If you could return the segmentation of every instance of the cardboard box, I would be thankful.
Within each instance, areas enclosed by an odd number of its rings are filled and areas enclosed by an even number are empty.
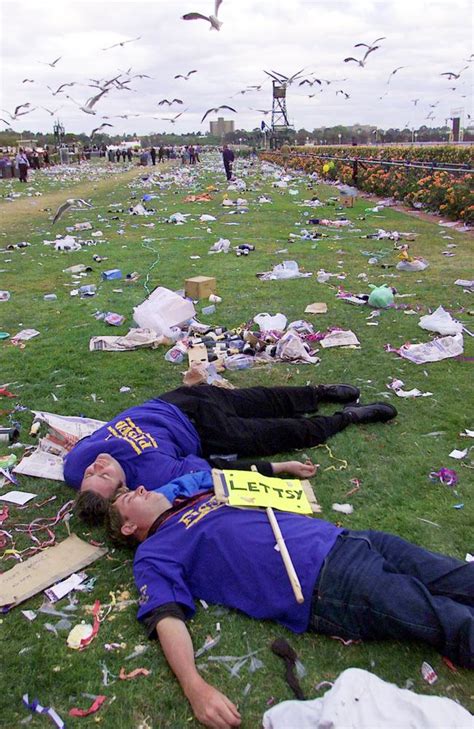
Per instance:
[[[344,196],[339,198],[339,203],[345,207],[351,208],[354,207],[355,200],[355,196]]]
[[[197,276],[185,280],[185,296],[195,300],[209,297],[209,295],[216,292],[216,280],[214,277],[202,276]]]

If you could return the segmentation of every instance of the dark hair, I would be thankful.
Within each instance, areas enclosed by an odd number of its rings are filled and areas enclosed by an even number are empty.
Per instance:
[[[105,519],[108,507],[108,500],[101,495],[94,491],[88,490],[89,491],[80,492],[74,504],[74,510],[78,517],[90,526],[100,526],[104,524]]]
[[[129,492],[128,488],[124,486],[120,486],[111,498],[106,502],[107,506],[105,517],[105,524],[107,535],[115,545],[120,546],[135,547],[140,543],[134,534],[128,535],[123,534],[121,530],[124,522],[116,506],[117,499],[124,494]]]

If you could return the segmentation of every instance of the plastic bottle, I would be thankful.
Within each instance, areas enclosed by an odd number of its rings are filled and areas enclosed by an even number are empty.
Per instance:
[[[165,355],[165,360],[176,364],[184,362],[184,356],[187,351],[187,345],[182,341],[178,341]]]
[[[224,362],[224,365],[227,370],[233,371],[245,369],[250,368],[253,364],[254,360],[253,358],[243,354],[237,354],[226,358]]]

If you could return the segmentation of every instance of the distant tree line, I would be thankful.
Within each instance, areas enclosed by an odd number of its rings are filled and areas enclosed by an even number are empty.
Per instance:
[[[321,127],[310,130],[303,128],[289,133],[289,143],[303,146],[307,142],[313,144],[362,144],[413,142],[447,142],[449,138],[450,126],[428,127],[424,125],[416,129],[405,128],[401,129],[395,128],[384,129],[369,125],[356,124],[351,126],[338,125],[331,127]],[[127,134],[98,134],[91,140],[90,136],[84,133],[74,134],[67,132],[62,140],[67,144],[78,144],[82,146],[118,144],[122,141],[140,140],[143,147],[166,145],[184,145],[200,143],[202,145],[219,145],[224,142],[236,145],[261,147],[263,135],[259,127],[252,130],[239,129],[227,134],[223,138],[198,131],[192,131],[181,134],[151,132],[145,135],[134,132]],[[14,130],[10,128],[0,132],[0,146],[14,146],[20,137],[26,139],[36,139],[39,147],[47,145],[54,146],[55,138],[53,133],[43,133],[30,130]],[[464,141],[474,141],[474,127],[463,129]]]

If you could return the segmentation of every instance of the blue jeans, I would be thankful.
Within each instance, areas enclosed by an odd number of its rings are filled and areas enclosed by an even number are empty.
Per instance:
[[[474,668],[474,563],[464,563],[456,559],[427,551],[396,536],[376,531],[343,531],[324,563],[314,590],[309,630],[350,639],[419,639],[431,644],[447,657],[465,667]]]

